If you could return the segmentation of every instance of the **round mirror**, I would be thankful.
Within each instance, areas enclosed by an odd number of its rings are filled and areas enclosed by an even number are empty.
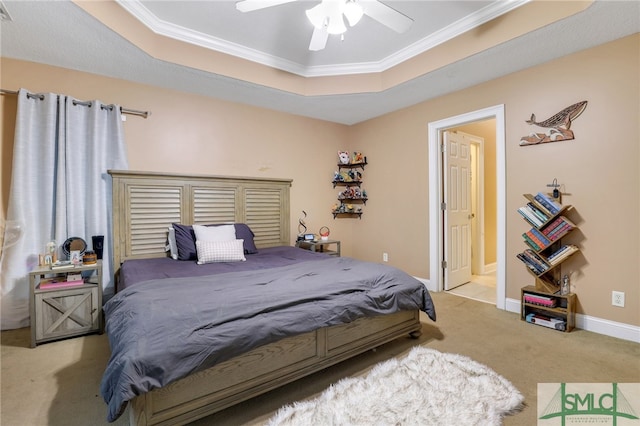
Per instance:
[[[63,253],[68,257],[71,251],[80,251],[81,257],[85,252],[87,248],[87,244],[82,238],[78,237],[71,237],[66,240],[62,245]]]

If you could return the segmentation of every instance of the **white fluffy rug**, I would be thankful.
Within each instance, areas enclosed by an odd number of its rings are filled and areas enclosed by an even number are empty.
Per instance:
[[[439,352],[435,350],[417,346],[406,357],[393,359],[377,364],[366,376],[344,379],[332,385],[317,398],[281,408],[268,422],[269,426],[295,425],[299,426],[318,425],[441,425],[445,426],[460,425],[501,425],[502,417],[520,410],[524,398],[512,384],[490,368],[464,356]]]

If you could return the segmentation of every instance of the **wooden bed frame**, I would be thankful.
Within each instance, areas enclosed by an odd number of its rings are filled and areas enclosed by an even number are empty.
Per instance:
[[[269,344],[135,398],[130,404],[129,421],[131,425],[171,425],[191,422],[271,390],[359,354],[402,336],[417,337],[422,333],[418,310],[362,319],[343,325],[324,328]],[[110,170],[113,181],[113,247],[116,282],[121,263],[128,259],[159,257],[166,256],[167,228],[172,223],[197,224],[231,222],[247,223],[255,233],[256,247],[261,248],[291,244],[289,226],[289,191],[291,180],[188,175],[122,171]]]

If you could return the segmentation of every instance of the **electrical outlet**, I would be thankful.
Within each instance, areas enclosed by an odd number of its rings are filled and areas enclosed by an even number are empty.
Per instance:
[[[384,252],[382,258],[383,258],[383,262],[388,262],[388,253]]]
[[[616,291],[612,291],[612,304],[613,306],[624,307],[625,303],[625,293],[623,292]]]

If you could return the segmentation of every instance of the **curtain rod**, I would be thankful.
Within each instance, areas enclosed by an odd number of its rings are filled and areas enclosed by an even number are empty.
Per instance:
[[[152,112],[146,111],[136,110],[120,107],[120,113],[140,116],[146,119]],[[18,91],[9,90],[5,89],[0,89],[0,94],[6,94],[17,95]],[[37,97],[42,100],[44,95],[31,94],[27,94],[32,96]],[[74,101],[74,104],[88,105],[88,103],[78,101]]]

